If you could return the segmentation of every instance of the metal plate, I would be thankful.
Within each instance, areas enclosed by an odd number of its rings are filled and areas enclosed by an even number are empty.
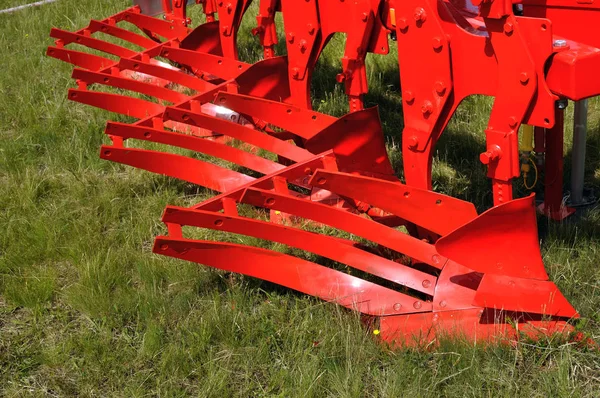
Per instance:
[[[162,5],[163,1],[161,0],[133,0],[133,5],[139,5],[143,14],[153,16],[164,13]],[[196,2],[193,0],[188,0],[187,3],[188,5]],[[172,1],[170,0],[169,1],[170,6],[172,7]]]

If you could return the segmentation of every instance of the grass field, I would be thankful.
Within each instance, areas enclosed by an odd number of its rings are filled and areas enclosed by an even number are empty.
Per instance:
[[[388,350],[362,328],[358,316],[337,307],[248,278],[230,277],[197,265],[151,254],[152,239],[165,231],[159,219],[165,204],[193,204],[214,194],[194,186],[98,159],[105,122],[116,116],[66,100],[66,89],[72,87],[71,66],[44,56],[52,25],[72,31],[127,7],[126,0],[61,0],[53,4],[0,17],[0,46],[3,50],[0,80],[0,395],[6,396],[259,396],[322,396],[345,397],[385,396],[600,397],[600,353],[555,340],[504,346],[477,347],[460,341],[444,341],[436,351]],[[600,336],[600,208],[595,208],[561,225],[540,218],[543,256],[552,278],[585,319],[577,327],[593,338]],[[464,103],[437,148],[434,171],[435,189],[473,202],[481,209],[491,205],[490,187],[476,155],[484,148],[484,130],[491,103],[487,98],[472,98]],[[370,56],[368,105],[379,104],[391,158],[400,175],[402,162],[399,148],[402,118],[396,57]],[[337,36],[318,66],[313,87],[316,110],[338,115],[344,112],[345,98],[334,80],[344,42]],[[587,185],[600,192],[600,101],[591,102]],[[257,47],[248,31],[254,19],[255,8],[246,19],[241,40],[241,57],[252,60]],[[0,0],[0,9],[23,3],[15,0]],[[569,177],[570,145],[567,141],[566,182]],[[567,115],[571,124],[572,106]]]

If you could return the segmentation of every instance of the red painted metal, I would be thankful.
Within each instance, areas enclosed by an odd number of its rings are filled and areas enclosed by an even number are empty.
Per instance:
[[[470,334],[479,328],[488,329],[483,313],[489,310],[514,312],[524,320],[516,323],[528,324],[527,320],[546,315],[549,321],[566,326],[565,321],[578,315],[554,284],[547,281],[536,238],[535,210],[533,197],[507,202],[478,217],[470,204],[443,195],[393,182],[341,172],[332,151],[259,179],[192,208],[167,207],[162,219],[168,226],[169,236],[157,237],[154,252],[260,278],[378,317],[386,325],[385,334],[401,333],[389,326],[409,322],[414,313],[425,324],[455,316],[458,326]],[[460,214],[461,207],[467,211],[453,220],[458,227],[441,228],[442,238],[433,244],[339,208],[313,202],[307,195],[298,195],[293,189],[301,172],[311,178],[300,181],[304,185],[322,185],[338,195],[377,200],[377,196],[364,195],[366,183],[386,186],[384,196],[401,197],[410,192],[409,198],[389,201],[394,205],[384,208],[407,224],[429,229],[435,207],[445,207]],[[272,241],[313,253],[323,259],[309,261],[266,249],[252,248],[246,244],[257,241],[236,237],[236,244],[194,240],[185,237],[182,226],[190,226],[239,235]],[[289,214],[295,225],[283,225],[239,215],[233,203],[244,203]],[[527,238],[515,244],[511,233],[519,228]],[[401,332],[408,336],[422,331],[420,323]],[[503,242],[513,242],[512,253],[507,253]],[[428,341],[435,340],[443,330],[427,336]],[[367,239],[376,246],[367,246],[355,238]],[[277,189],[276,180],[285,180],[284,189]],[[361,273],[349,275],[346,267],[358,269]],[[509,318],[501,321],[506,329],[512,328]],[[496,265],[507,263],[507,272],[502,272]],[[452,332],[450,324],[442,326],[445,332]],[[416,207],[410,196],[424,204]],[[306,225],[311,231],[300,230],[299,225]],[[480,263],[479,253],[485,253],[486,258]],[[481,226],[488,224],[491,234]],[[333,231],[322,228],[322,224],[328,225]],[[521,268],[513,266],[514,258]],[[530,220],[522,225],[522,217]],[[474,259],[468,255],[475,249]]]
[[[546,150],[544,213],[557,220],[571,212],[562,206],[563,110],[556,110],[557,99],[577,100],[600,94],[600,80],[594,78],[600,64],[600,39],[584,32],[585,22],[594,27],[600,20],[597,5],[554,1],[525,0],[525,17],[513,14],[513,1],[407,0],[306,1],[260,0],[254,33],[262,48],[262,60],[251,65],[238,59],[237,33],[252,0],[200,0],[207,22],[191,30],[184,0],[163,1],[163,19],[147,16],[136,6],[74,32],[52,29],[50,35],[57,40],[46,54],[77,66],[72,73],[78,88],[69,90],[69,99],[131,117],[131,122],[108,122],[105,131],[112,143],[101,147],[100,157],[187,181],[221,193],[191,208],[167,207],[163,218],[170,234],[156,239],[155,252],[271,281],[378,318],[382,338],[388,342],[428,343],[446,333],[475,339],[514,338],[519,335],[570,331],[568,319],[579,315],[549,279],[539,253],[534,198],[513,199],[512,180],[521,173],[518,131],[523,122],[536,127],[536,152]],[[473,204],[432,192],[431,169],[435,145],[462,101],[473,94],[495,97],[486,131],[486,149],[478,157],[487,167],[496,206],[478,216]],[[368,92],[366,54],[388,54],[388,34],[397,35],[404,118],[402,145],[405,185],[398,180],[387,154],[377,108],[365,108],[364,95]],[[324,48],[334,34],[346,35],[342,67],[334,79],[345,86],[350,113],[338,118],[311,111],[311,78]],[[278,243],[285,247],[314,253],[307,257],[239,244],[188,239],[183,236],[183,226],[218,230],[220,235],[235,234]],[[286,56],[276,56],[277,33],[275,19],[277,11],[283,15]],[[267,210],[238,214],[239,202]],[[142,141],[162,145],[152,150],[132,147]],[[104,39],[108,36],[130,43],[126,46]]]

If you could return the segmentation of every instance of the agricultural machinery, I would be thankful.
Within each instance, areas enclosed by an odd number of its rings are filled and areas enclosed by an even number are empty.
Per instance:
[[[48,48],[47,55],[75,65],[72,76],[78,87],[69,90],[68,99],[131,117],[134,123],[108,122],[105,132],[112,143],[101,147],[101,158],[190,182],[216,192],[213,198],[188,208],[168,206],[162,215],[169,234],[156,238],[153,252],[262,279],[356,310],[373,320],[382,340],[395,344],[431,343],[444,333],[482,340],[571,332],[570,320],[579,316],[547,274],[539,250],[536,211],[559,221],[574,211],[562,203],[564,107],[567,100],[579,101],[600,94],[600,36],[589,29],[600,21],[600,6],[590,1],[534,0],[400,0],[258,0],[256,24],[252,32],[262,48],[261,60],[251,65],[238,58],[237,34],[251,0],[195,0],[203,7],[205,22],[192,29],[184,0],[138,1],[130,8],[73,32],[52,28],[55,45]],[[435,146],[462,100],[474,94],[495,97],[485,134],[486,150],[478,155],[491,181],[494,206],[480,215],[471,203],[432,191],[432,161]],[[397,45],[404,125],[402,133],[403,182],[397,177],[387,154],[378,109],[365,107],[363,96],[368,92],[366,54],[389,54],[390,45]],[[339,118],[311,110],[311,78],[323,50],[335,33],[345,34],[345,47],[336,81],[344,86],[350,112]],[[535,146],[536,156],[544,158],[544,202],[538,209],[534,195],[513,198],[513,179],[520,176]],[[197,239],[188,232],[197,229],[216,231],[202,236],[218,237],[219,241]],[[139,142],[154,143],[152,149],[139,148]],[[275,23],[280,12],[284,24]]]

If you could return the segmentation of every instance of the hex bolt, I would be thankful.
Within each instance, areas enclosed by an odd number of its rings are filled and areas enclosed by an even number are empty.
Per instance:
[[[516,117],[513,116],[509,118],[509,126],[512,128],[514,128],[518,125],[518,121]]]
[[[427,18],[427,15],[424,9],[425,8],[419,7],[415,9],[414,16],[415,21],[421,23],[425,22]]]
[[[501,151],[500,147],[497,145],[492,145],[489,150],[481,154],[480,155],[480,160],[483,164],[488,165],[492,162],[500,159],[502,154]]]
[[[426,100],[422,102],[421,111],[423,114],[424,115],[428,115],[432,113],[433,111],[433,105],[431,101]]]
[[[528,84],[529,80],[530,80],[529,76],[527,72],[522,72],[520,75],[520,82],[525,85]]]
[[[413,92],[409,90],[405,90],[403,94],[404,99],[407,104],[411,104],[413,103],[415,98]]]
[[[440,37],[434,37],[432,41],[433,49],[437,51],[441,50],[443,47],[443,43]]]
[[[315,31],[315,27],[311,24],[309,23],[307,26],[309,35],[313,35]]]
[[[288,33],[287,38],[289,43],[293,43],[295,38],[295,34],[293,32],[289,32],[291,33]]]
[[[411,136],[413,137],[409,137],[407,142],[408,144],[409,149],[415,149],[418,147],[419,141],[418,137],[416,136]]]
[[[508,22],[506,23],[505,23],[503,28],[505,33],[505,34],[510,35],[512,34],[514,30],[514,26],[513,23],[509,22]]]
[[[368,18],[368,14],[366,12],[362,14],[361,19],[363,22],[367,22]]]
[[[294,67],[293,69],[292,67],[292,76],[294,79],[298,79],[300,74],[300,69],[298,67]]]
[[[408,28],[408,22],[406,18],[399,18],[397,22],[397,27],[402,31],[406,31]]]
[[[299,44],[299,49],[301,53],[302,53],[306,52],[307,46],[307,41],[305,40],[301,40]]]
[[[568,46],[567,45],[567,41],[562,39],[557,39],[559,40],[554,40],[553,45],[553,46],[559,48]]]
[[[338,73],[336,76],[336,81],[339,83],[344,83],[346,81],[346,77],[345,73]]]
[[[435,83],[435,88],[436,92],[439,96],[443,96],[444,95],[446,91],[446,87],[444,83],[445,82],[439,81]]]

